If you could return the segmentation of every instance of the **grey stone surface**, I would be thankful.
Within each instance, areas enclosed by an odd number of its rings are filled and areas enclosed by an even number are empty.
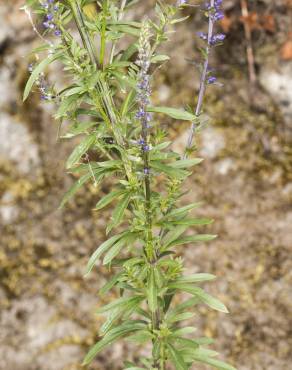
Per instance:
[[[281,110],[285,120],[287,126],[292,129],[292,63],[285,63],[278,65],[277,69],[263,68],[260,75],[260,79],[261,83],[271,95],[274,100]]]
[[[28,174],[35,170],[40,165],[40,161],[38,147],[34,142],[27,127],[8,114],[0,112],[0,135],[1,139],[0,152],[0,160],[3,161],[8,160],[12,162],[22,174]]]

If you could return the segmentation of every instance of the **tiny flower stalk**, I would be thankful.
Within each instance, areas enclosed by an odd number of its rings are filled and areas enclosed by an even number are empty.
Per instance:
[[[194,113],[178,108],[155,106],[151,100],[151,79],[152,63],[159,66],[170,58],[160,53],[160,45],[167,41],[172,27],[186,18],[180,18],[178,12],[189,5],[187,1],[174,1],[174,5],[164,5],[160,0],[155,6],[155,17],[141,21],[130,21],[124,16],[136,2],[109,0],[98,2],[100,11],[92,17],[88,17],[83,7],[92,2],[77,0],[47,1],[29,0],[29,4],[39,17],[49,41],[40,36],[45,45],[35,51],[36,57],[40,62],[29,67],[30,75],[24,94],[24,101],[34,86],[39,89],[45,101],[52,100],[56,106],[56,117],[62,124],[62,139],[76,138],[78,142],[66,162],[66,170],[78,178],[62,199],[60,208],[64,207],[85,184],[92,183],[97,189],[105,179],[112,179],[110,192],[96,202],[95,211],[100,212],[109,205],[114,206],[105,231],[105,240],[93,252],[87,264],[86,275],[94,272],[100,262],[112,272],[113,276],[99,291],[106,298],[109,291],[114,291],[118,297],[99,309],[98,313],[106,316],[104,324],[99,329],[99,339],[85,356],[84,365],[90,364],[101,351],[119,340],[126,339],[141,347],[150,348],[149,353],[135,361],[125,361],[124,370],[165,370],[172,367],[178,370],[189,370],[198,362],[220,370],[236,370],[232,366],[216,358],[208,347],[212,342],[211,338],[197,336],[191,333],[195,328],[184,325],[184,321],[192,318],[200,303],[220,312],[228,312],[224,304],[200,286],[214,279],[214,275],[206,273],[186,274],[183,259],[179,256],[183,246],[212,241],[216,236],[202,232],[205,225],[209,225],[213,220],[194,216],[193,212],[200,206],[199,202],[182,205],[178,202],[183,194],[182,185],[191,174],[191,168],[201,163],[201,158],[183,157],[169,149],[171,143],[159,127],[158,113],[176,120],[188,121],[192,124],[187,151],[191,146],[196,123],[201,113],[206,86],[217,84],[216,77],[211,74],[209,68],[209,56],[211,48],[223,41],[224,35],[213,33],[214,23],[222,17],[221,0],[212,0],[204,10],[209,19],[209,33],[199,35],[206,43],[206,51],[202,71],[200,90],[196,109]],[[46,81],[46,68],[56,61],[63,65],[64,85],[60,91],[54,91]],[[74,37],[72,28],[75,23],[81,39]],[[94,40],[101,40],[97,47]],[[29,19],[35,28],[29,11]]]

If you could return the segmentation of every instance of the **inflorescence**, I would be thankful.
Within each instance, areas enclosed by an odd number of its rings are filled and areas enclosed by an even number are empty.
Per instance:
[[[44,23],[43,21],[43,25],[46,29],[50,30],[53,30],[56,36],[60,36],[62,32],[58,28],[56,24],[56,18],[59,8],[59,3],[54,0],[46,0],[46,1],[42,3],[42,7],[44,8],[46,13]]]
[[[209,23],[211,23],[211,33],[209,28],[209,33],[199,32],[198,35],[201,39],[207,42],[207,47],[208,49],[214,46],[220,45],[225,39],[226,35],[222,33],[213,34],[213,27],[216,22],[221,20],[224,18],[224,14],[222,10],[222,6],[223,0],[216,0],[212,1],[208,1],[204,7],[204,11],[209,20]],[[210,76],[210,69],[205,79],[207,84],[214,84],[217,82],[217,78],[214,76]]]
[[[151,47],[149,42],[150,34],[149,30],[149,26],[147,22],[145,22],[141,34],[139,45],[139,52],[138,59],[135,63],[140,67],[140,71],[138,76],[137,91],[137,101],[139,108],[136,117],[140,122],[142,126],[142,138],[138,142],[143,152],[147,152],[151,149],[147,142],[148,130],[151,127],[149,123],[152,119],[152,115],[148,112],[147,113],[147,108],[150,104],[151,89],[150,84],[150,77],[149,73],[151,52]],[[149,168],[145,167],[144,170],[144,174],[149,175]]]

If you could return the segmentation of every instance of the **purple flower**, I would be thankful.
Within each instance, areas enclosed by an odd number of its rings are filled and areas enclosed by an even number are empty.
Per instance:
[[[142,148],[143,151],[146,152],[150,151],[150,146],[148,145],[143,145]]]
[[[197,35],[203,40],[207,40],[208,39],[208,35],[206,33],[202,32],[198,32]]]
[[[210,84],[214,84],[217,80],[218,79],[214,76],[211,76],[207,78],[207,83]]]
[[[47,20],[51,21],[52,19],[53,21],[54,15],[50,13],[46,15]]]
[[[144,173],[145,175],[149,175],[150,173],[150,169],[148,168],[144,168]]]
[[[58,28],[57,30],[55,30],[54,34],[59,37],[59,35],[60,37],[62,33],[61,32]]]
[[[177,7],[180,7],[186,4],[187,4],[187,0],[178,0],[176,4]]]
[[[217,10],[219,11],[216,11],[213,17],[214,20],[217,21],[218,21],[224,18],[224,14],[221,10]]]
[[[136,114],[136,118],[139,119],[143,119],[145,117],[146,113],[143,109],[144,108],[140,108]]]
[[[220,34],[216,34],[212,36],[210,43],[211,45],[215,45],[221,42],[223,42],[226,37],[226,35],[222,33],[218,33]]]

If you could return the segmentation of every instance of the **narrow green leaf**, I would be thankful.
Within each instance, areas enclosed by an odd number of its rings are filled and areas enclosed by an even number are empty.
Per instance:
[[[117,283],[123,274],[123,271],[120,272],[112,277],[99,291],[99,295],[104,295],[114,287]]]
[[[182,276],[176,279],[175,282],[186,283],[192,283],[203,282],[212,280],[216,279],[216,276],[211,274],[205,273],[196,273],[198,274],[193,274],[186,276]]]
[[[170,228],[174,226],[175,225],[184,225],[188,226],[203,225],[208,225],[212,223],[213,221],[213,220],[206,218],[191,218],[193,219],[188,219],[170,220],[166,221],[158,222],[158,224],[162,224],[164,227],[168,227]]]
[[[166,165],[162,163],[159,161],[151,161],[151,168],[155,168],[154,169],[164,173],[170,177],[173,178],[177,178],[179,179],[187,177],[190,173],[190,172],[180,169],[178,169],[174,168],[169,165]]]
[[[78,135],[83,134],[85,134],[89,132],[89,129],[99,124],[99,122],[74,122],[68,129],[66,133],[60,137],[65,138],[71,138]]]
[[[179,160],[170,164],[171,167],[176,168],[182,168],[182,169],[191,167],[196,165],[202,162],[204,160],[201,158],[193,158],[195,159],[191,159]]]
[[[190,334],[195,332],[197,329],[193,327],[182,327],[184,328],[180,328],[174,331],[173,334],[174,336],[178,336]]]
[[[202,202],[196,202],[198,203],[193,203],[180,208],[175,209],[168,213],[163,219],[166,218],[171,218],[183,215],[192,209],[200,207],[202,204]]]
[[[63,197],[63,198],[59,207],[59,209],[63,208],[64,206],[74,195],[87,181],[89,181],[92,176],[90,172],[88,172],[77,180],[73,185],[65,194]]]
[[[56,120],[57,119],[61,119],[68,116],[68,113],[76,108],[77,104],[80,104],[83,99],[83,96],[80,96],[79,94],[75,94],[67,97],[63,97],[61,102],[55,115]]]
[[[184,226],[179,226],[168,232],[166,235],[163,239],[163,244],[166,248],[167,247],[176,240],[177,240],[179,236],[183,234],[187,229],[187,226],[183,225]]]
[[[122,222],[125,211],[128,206],[129,202],[130,202],[131,194],[128,193],[124,195],[124,196],[114,210],[112,216],[112,220],[108,226],[106,231],[107,231],[108,234],[113,228],[117,226]]]
[[[175,240],[169,244],[167,245],[170,247],[182,245],[197,242],[204,242],[213,240],[217,237],[216,235],[202,234],[195,234],[197,235],[183,237]]]
[[[184,361],[184,360],[179,351],[176,350],[171,344],[167,344],[168,351],[172,362],[175,366],[176,370],[188,370],[188,366]]]
[[[138,331],[134,334],[128,337],[127,340],[128,340],[135,343],[143,344],[147,342],[152,340],[154,337],[152,333],[147,330],[140,330],[142,331]]]
[[[179,314],[173,315],[168,317],[167,322],[170,323],[174,323],[186,320],[191,318],[196,314],[193,312],[184,312]]]
[[[201,301],[197,298],[199,297],[193,297],[179,304],[173,308],[167,313],[166,317],[170,317],[168,318],[174,317],[183,311],[192,307],[198,304]]]
[[[126,242],[125,238],[121,238],[116,244],[114,244],[106,254],[103,260],[103,265],[105,265],[110,264],[113,259],[118,255],[124,246]]]
[[[66,163],[66,168],[69,169],[75,165],[80,159],[91,147],[95,142],[96,140],[96,136],[94,135],[88,135],[90,136],[86,136],[76,148],[75,146],[75,148],[69,157]]]
[[[113,201],[118,198],[122,195],[125,194],[126,190],[124,189],[121,190],[113,191],[108,194],[101,199],[96,205],[95,209],[99,210],[105,207],[111,203]]]
[[[99,314],[103,313],[107,313],[117,308],[121,310],[126,306],[126,307],[130,307],[132,305],[136,305],[134,304],[139,303],[145,298],[140,296],[138,297],[124,297],[117,299],[110,303],[100,308],[95,312]]]
[[[166,55],[156,55],[151,58],[151,63],[155,63],[153,64],[163,62],[170,60],[170,57]]]
[[[86,356],[83,362],[83,365],[87,365],[92,362],[92,361],[97,354],[102,350],[109,345],[113,343],[120,338],[124,337],[130,333],[134,332],[141,329],[145,328],[145,324],[138,322],[132,321],[128,321],[124,323],[115,328],[111,329],[103,338],[92,347]]]
[[[27,98],[35,82],[38,78],[41,73],[43,72],[46,67],[54,61],[58,59],[62,54],[63,53],[57,53],[50,56],[49,56],[38,64],[34,69],[31,75],[26,84],[26,85],[23,96],[23,100],[24,102]]]
[[[124,236],[128,234],[128,232],[125,232],[114,236],[107,240],[98,247],[95,252],[91,256],[87,265],[86,274],[87,275],[90,273],[93,268],[95,264],[102,254],[106,252],[107,250]]]
[[[136,103],[135,99],[136,95],[137,94],[136,89],[132,89],[128,94],[122,105],[121,110],[121,117],[125,117],[131,108],[134,102],[135,103]]]
[[[210,365],[220,370],[237,370],[234,367],[224,362],[217,359],[212,358],[208,357],[204,357],[196,356],[195,353],[193,357],[195,361],[201,362]]]
[[[172,118],[180,120],[190,121],[194,121],[196,118],[196,116],[186,111],[179,109],[164,107],[147,107],[147,111],[150,112],[166,114]]]
[[[225,305],[216,298],[212,296],[207,293],[202,289],[198,287],[194,287],[186,283],[179,283],[173,282],[175,283],[169,283],[168,286],[169,289],[174,289],[186,292],[195,296],[199,298],[202,303],[204,303],[213,309],[221,312],[228,313],[228,311]]]

